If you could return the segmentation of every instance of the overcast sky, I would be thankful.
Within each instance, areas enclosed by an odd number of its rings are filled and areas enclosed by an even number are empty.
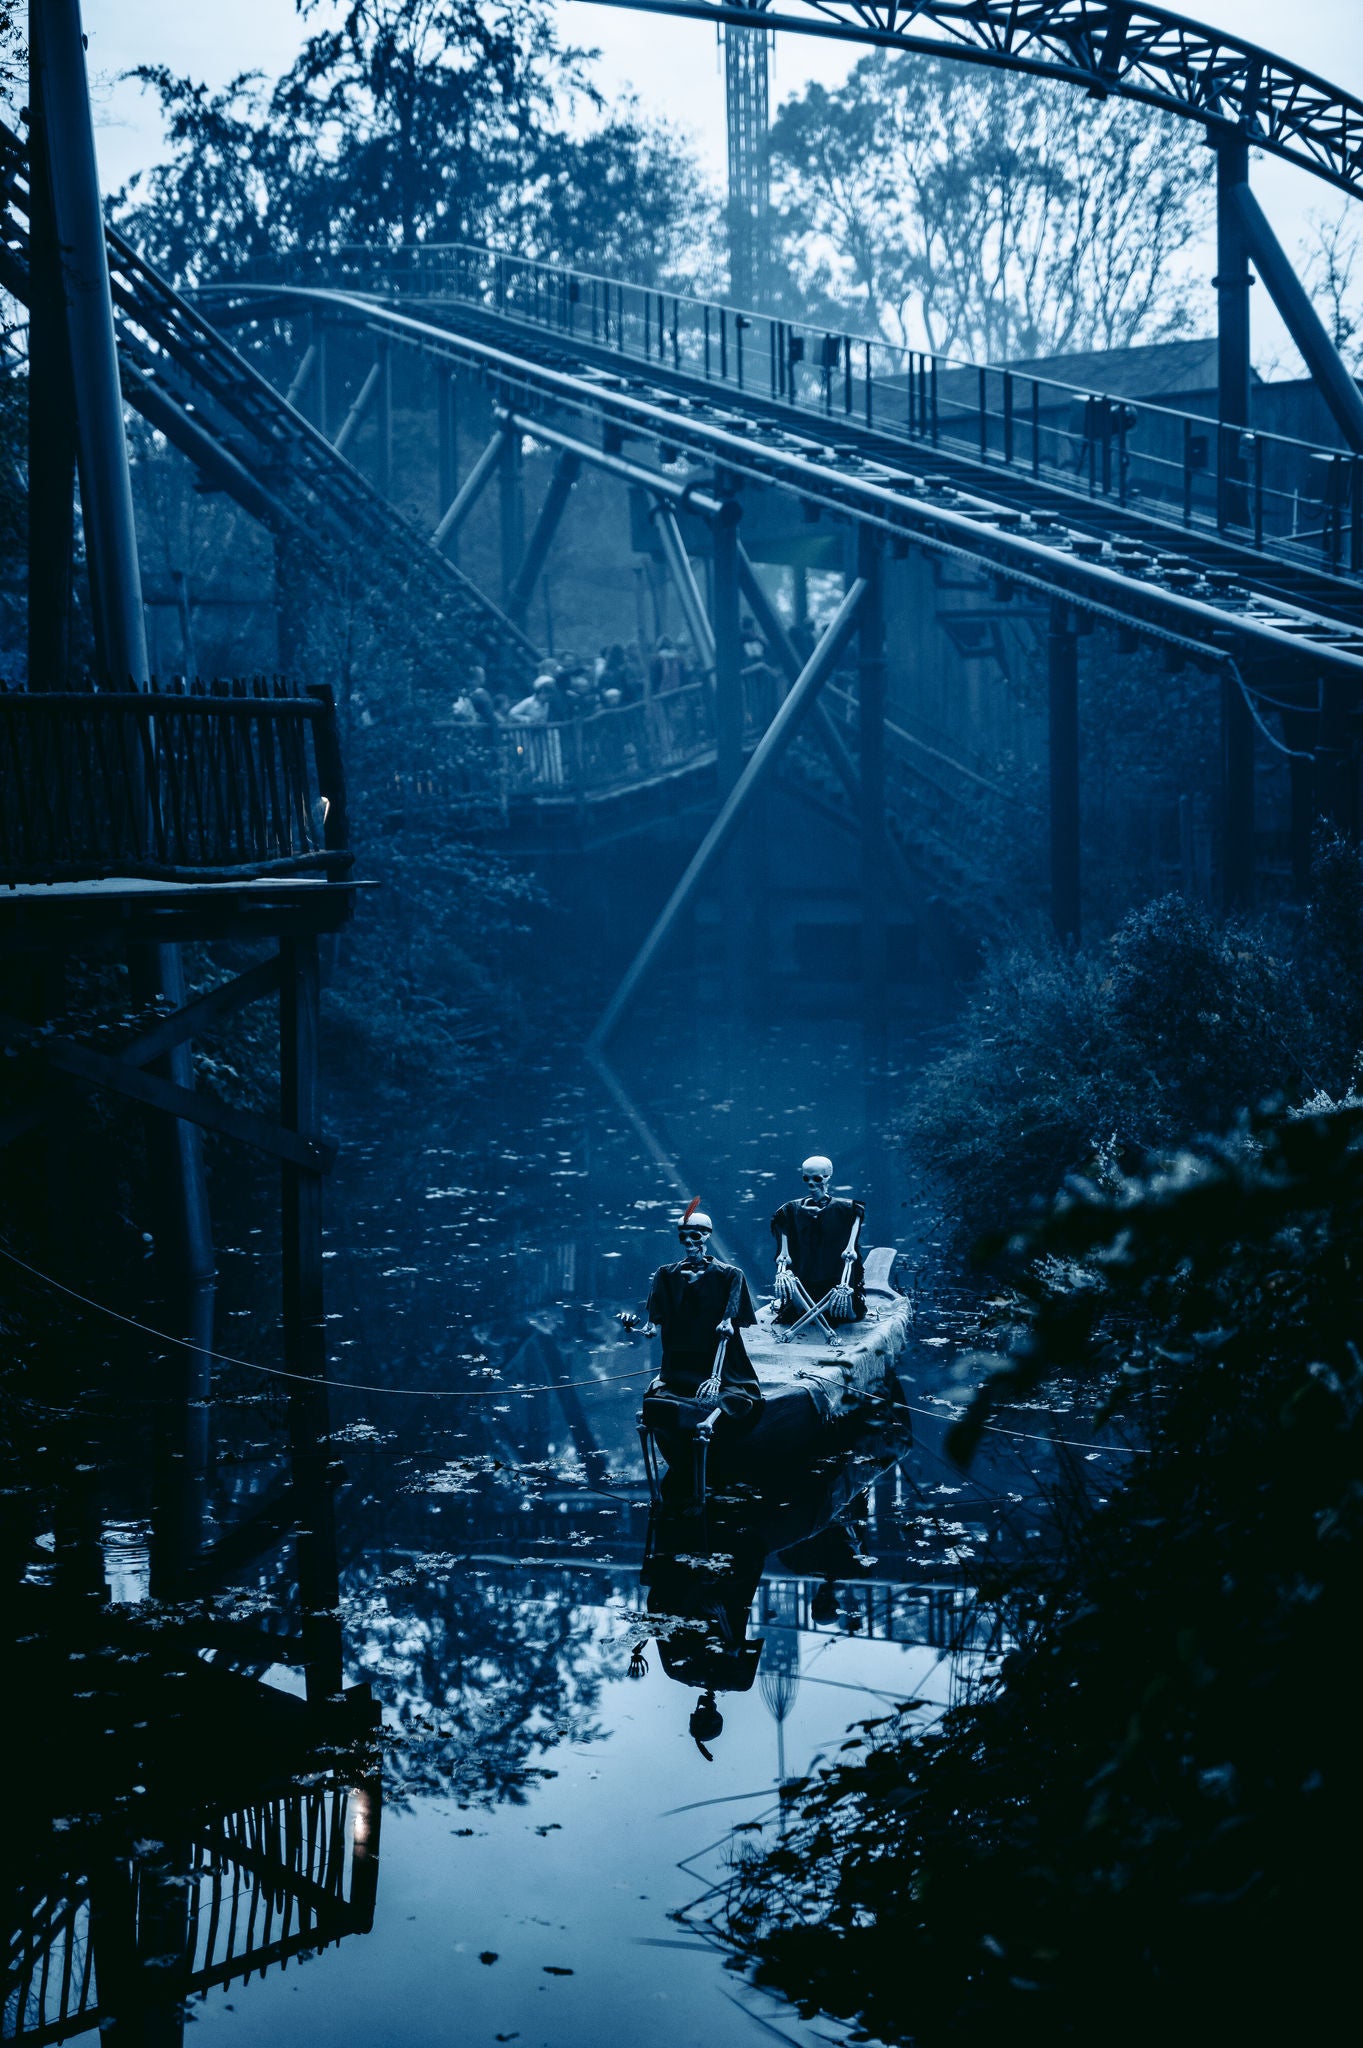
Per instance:
[[[251,68],[276,76],[290,64],[302,36],[292,0],[83,0],[92,74],[96,83],[101,169],[106,186],[113,188],[163,153],[163,141],[154,106],[136,86],[118,82],[119,74],[139,63],[158,62],[216,85]],[[715,31],[706,24],[577,0],[555,0],[564,38],[600,51],[598,79],[608,97],[635,91],[645,111],[665,116],[689,131],[714,176],[722,179],[724,167],[724,106]],[[1197,0],[1187,13],[1291,58],[1355,93],[1363,92],[1363,0],[1212,0]],[[1329,188],[1294,168],[1266,158],[1255,167],[1254,184],[1283,241],[1294,250],[1309,209],[1332,209],[1343,203]],[[834,84],[851,66],[861,49],[803,35],[779,36],[773,58],[773,101],[795,93],[812,77]]]

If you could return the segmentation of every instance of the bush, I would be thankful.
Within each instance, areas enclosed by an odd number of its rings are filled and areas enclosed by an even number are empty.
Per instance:
[[[1320,850],[1313,903],[1294,941],[1263,923],[1216,920],[1199,904],[1169,895],[1128,916],[1106,944],[1090,953],[1071,953],[1053,944],[996,951],[989,959],[964,1017],[959,1044],[922,1075],[910,1099],[902,1135],[926,1166],[943,1178],[962,1238],[969,1239],[1058,1190],[1069,1172],[1103,1175],[1134,1168],[1153,1148],[1175,1144],[1191,1131],[1225,1129],[1241,1109],[1278,1094],[1297,1101],[1347,1090],[1363,1035],[1363,866],[1355,849],[1331,841]]]
[[[963,1452],[995,1405],[1075,1366],[1148,1395],[1154,1435],[1123,1488],[1079,1523],[1059,1559],[1016,1569],[1007,1583],[1017,1642],[991,1690],[925,1733],[907,1713],[880,1724],[865,1759],[826,1770],[800,1794],[780,1845],[741,1864],[730,1902],[730,1935],[788,1997],[859,2020],[880,2038],[930,2046],[1017,2037],[1079,2042],[1266,2038],[1352,1999],[1351,1890],[1338,1882],[1362,1818],[1356,1714],[1347,1658],[1363,1542],[1363,1369],[1354,1340],[1352,1276],[1363,1244],[1363,1105],[1348,1103],[1300,1117],[1280,1110],[1223,1145],[1202,1144],[1136,1181],[1069,1197],[1012,1248],[1024,1275],[1082,1263],[1103,1284],[1060,1295],[1030,1279],[1030,1338],[1005,1372],[983,1390],[957,1441]]]

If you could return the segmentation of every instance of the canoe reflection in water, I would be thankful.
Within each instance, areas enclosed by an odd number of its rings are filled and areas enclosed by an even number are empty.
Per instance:
[[[837,1455],[820,1460],[783,1489],[765,1494],[745,1486],[711,1494],[699,1512],[690,1498],[655,1503],[650,1516],[641,1580],[659,1661],[666,1675],[699,1695],[690,1717],[689,1731],[707,1762],[724,1725],[717,1694],[751,1692],[760,1672],[763,1696],[781,1732],[799,1677],[798,1638],[794,1627],[769,1625],[755,1638],[748,1634],[758,1590],[770,1560],[777,1560],[782,1573],[818,1582],[808,1604],[808,1619],[818,1625],[836,1619],[839,1584],[865,1576],[871,1565],[864,1542],[869,1492],[876,1480],[891,1472],[912,1446],[908,1414],[902,1407],[893,1423]],[[634,1645],[631,1668],[640,1674],[647,1666],[647,1638]]]

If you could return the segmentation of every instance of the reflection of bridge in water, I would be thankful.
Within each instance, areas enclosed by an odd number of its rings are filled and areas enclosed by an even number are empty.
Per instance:
[[[62,2042],[92,2029],[109,2030],[174,2009],[195,1996],[318,1951],[372,1926],[377,1869],[377,1798],[372,1787],[297,1790],[191,1822],[166,1866],[145,1855],[103,1858],[63,1890],[28,1883],[19,1890],[7,1964],[4,2037],[34,2044]]]

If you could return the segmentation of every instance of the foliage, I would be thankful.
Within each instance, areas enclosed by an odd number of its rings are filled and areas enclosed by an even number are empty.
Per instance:
[[[372,726],[352,717],[345,742],[349,804],[361,835],[363,879],[378,886],[362,894],[353,925],[343,934],[327,989],[328,1015],[341,1034],[340,1050],[378,1078],[397,1078],[438,1064],[448,1079],[469,1078],[518,1049],[526,1025],[515,978],[507,972],[507,957],[541,895],[536,885],[496,852],[459,832],[460,814],[440,770],[455,773],[455,759],[442,762],[430,691],[401,694],[390,682],[372,692],[384,713]],[[427,797],[412,791],[415,764],[426,766],[433,788]]]
[[[1197,903],[1171,895],[1129,914],[1109,941],[1091,952],[1070,952],[1050,941],[996,950],[989,958],[965,1013],[959,1043],[923,1074],[910,1097],[904,1141],[944,1182],[966,1238],[1023,1209],[1030,1197],[1050,1198],[1069,1172],[1131,1167],[1150,1149],[1175,1143],[1190,1131],[1226,1127],[1240,1109],[1279,1092],[1298,1102],[1324,1089],[1337,1094],[1349,1086],[1363,1038],[1363,866],[1355,849],[1327,841],[1317,856],[1313,904],[1293,942],[1261,921],[1219,922]]]
[[[486,242],[573,262],[616,263],[643,282],[676,284],[696,276],[718,217],[692,152],[674,131],[647,123],[628,105],[579,136],[574,115],[601,109],[585,52],[561,44],[544,0],[488,6],[481,0],[352,0],[337,24],[308,34],[294,66],[275,82],[244,72],[219,91],[152,64],[133,73],[159,99],[171,148],[167,162],[136,176],[114,201],[118,223],[158,265],[182,281],[235,272],[263,259],[301,256],[350,241],[398,248],[435,240]],[[305,18],[318,13],[317,0],[297,0]]]
[[[1363,1107],[1353,1101],[1297,1116],[1280,1109],[1222,1143],[1198,1143],[1142,1178],[1072,1193],[1011,1248],[1024,1274],[1082,1264],[1100,1284],[1059,1294],[1032,1277],[1030,1335],[1016,1358],[981,1398],[956,1447],[965,1452],[991,1408],[1063,1369],[1147,1392],[1155,1417],[1150,1456],[1131,1459],[1128,1483],[1086,1515],[1061,1561],[1014,1572],[1018,1640],[993,1688],[928,1731],[908,1712],[875,1727],[865,1760],[841,1762],[795,1792],[796,1820],[777,1845],[740,1866],[731,1901],[731,1934],[788,1996],[859,2020],[879,2038],[927,2044],[1024,2036],[1065,2041],[1271,2037],[1300,2008],[1332,2010],[1350,1995],[1349,1893],[1337,1876],[1360,1822],[1360,1768],[1347,1659],[1363,1530],[1363,1375],[1350,1315],[1363,1221]]]
[[[771,133],[774,182],[792,273],[807,295],[834,308],[859,298],[869,328],[896,343],[995,360],[1126,345],[1187,331],[1195,309],[1176,259],[1204,226],[1206,178],[1199,153],[1189,149],[1177,118],[1115,100],[1094,106],[1061,85],[977,70],[937,57],[876,52],[860,61],[838,89],[813,84],[783,107]]]

